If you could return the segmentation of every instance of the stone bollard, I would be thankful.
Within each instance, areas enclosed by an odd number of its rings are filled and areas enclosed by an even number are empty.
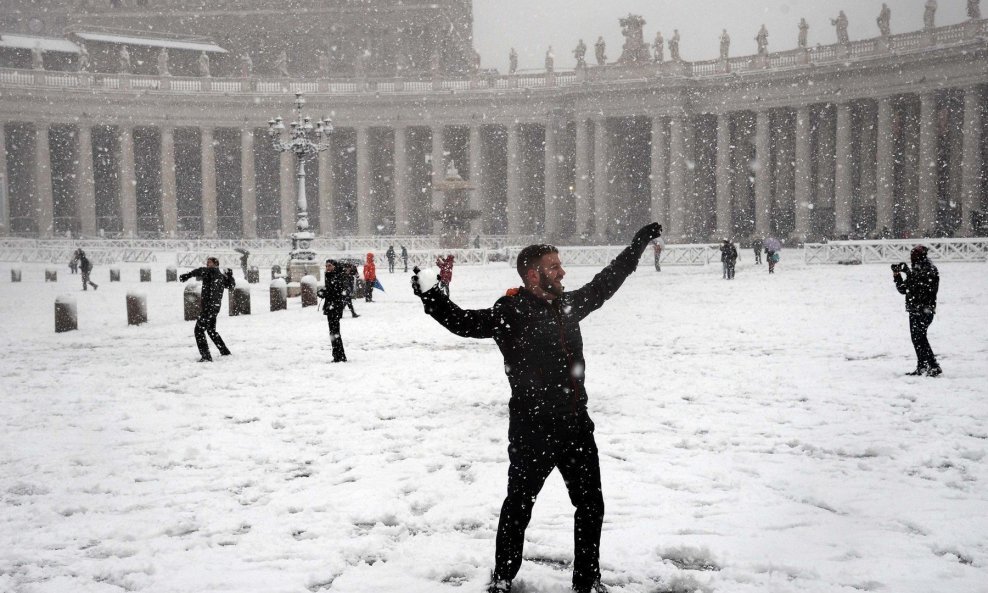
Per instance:
[[[300,282],[300,290],[302,307],[316,306],[318,304],[317,289],[318,280],[314,276],[310,275],[305,275]]]
[[[57,282],[57,270],[48,267],[45,271],[45,282]]]
[[[147,322],[147,302],[146,295],[142,293],[127,292],[126,302],[128,325],[140,325]]]
[[[194,282],[185,286],[183,298],[184,302],[184,319],[188,321],[197,319],[201,308],[201,283]]]
[[[151,282],[151,268],[140,268],[140,282]]]
[[[78,330],[76,301],[73,297],[67,296],[60,296],[56,298],[54,311],[55,319],[55,332],[57,333]]]
[[[166,282],[177,282],[178,278],[177,268],[173,266],[166,267]]]
[[[247,282],[251,284],[259,283],[259,271],[257,267],[249,267],[247,275]]]
[[[21,282],[21,269],[11,269],[11,282],[16,283]]]
[[[229,305],[228,307],[230,316],[247,315],[251,315],[250,291],[248,287],[242,286],[237,286],[229,292]]]
[[[110,282],[120,282],[120,272],[119,268],[110,268],[109,270],[110,278]]]
[[[270,311],[287,310],[287,286],[283,278],[275,278],[270,285]]]
[[[271,271],[271,276],[272,280],[273,280],[281,276],[281,267],[276,264],[272,266]]]

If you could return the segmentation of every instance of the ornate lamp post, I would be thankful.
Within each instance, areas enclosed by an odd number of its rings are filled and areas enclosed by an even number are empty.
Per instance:
[[[286,142],[281,139],[282,132],[286,128],[280,115],[268,122],[268,132],[274,149],[279,152],[289,152],[295,154],[296,164],[297,213],[296,231],[292,235],[292,248],[287,272],[289,282],[299,281],[305,274],[319,275],[320,266],[315,262],[315,253],[309,248],[314,236],[309,229],[305,183],[306,174],[305,163],[315,157],[318,153],[331,147],[330,139],[333,129],[331,120],[326,118],[313,124],[310,117],[301,115],[305,101],[301,92],[297,92],[295,102],[295,121],[290,122],[290,137]]]

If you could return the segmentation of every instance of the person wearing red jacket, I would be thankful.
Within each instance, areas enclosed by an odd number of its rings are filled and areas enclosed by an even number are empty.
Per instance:
[[[438,278],[440,289],[449,297],[449,286],[451,282],[454,262],[454,255],[449,255],[444,258],[441,256],[437,256],[436,263],[439,270]]]
[[[372,302],[373,288],[376,281],[376,266],[375,266],[373,253],[367,253],[366,260],[363,270],[363,276],[365,283],[365,302]]]

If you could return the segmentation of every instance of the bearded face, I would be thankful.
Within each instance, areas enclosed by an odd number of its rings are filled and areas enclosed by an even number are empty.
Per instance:
[[[551,253],[542,257],[540,263],[536,268],[539,278],[538,287],[547,293],[556,297],[561,297],[565,289],[562,283],[565,273],[557,253]]]

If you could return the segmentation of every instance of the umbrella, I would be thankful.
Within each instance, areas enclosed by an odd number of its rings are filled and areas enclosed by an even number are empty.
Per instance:
[[[382,292],[386,292],[385,291],[382,284],[381,284],[379,280],[375,279],[374,283],[372,284],[372,288],[376,288],[382,291]]]
[[[782,243],[778,239],[774,238],[767,238],[763,240],[763,245],[766,250],[776,252],[782,249]]]
[[[250,252],[244,248],[240,247],[236,247],[235,246],[234,251],[243,255],[249,255]]]

